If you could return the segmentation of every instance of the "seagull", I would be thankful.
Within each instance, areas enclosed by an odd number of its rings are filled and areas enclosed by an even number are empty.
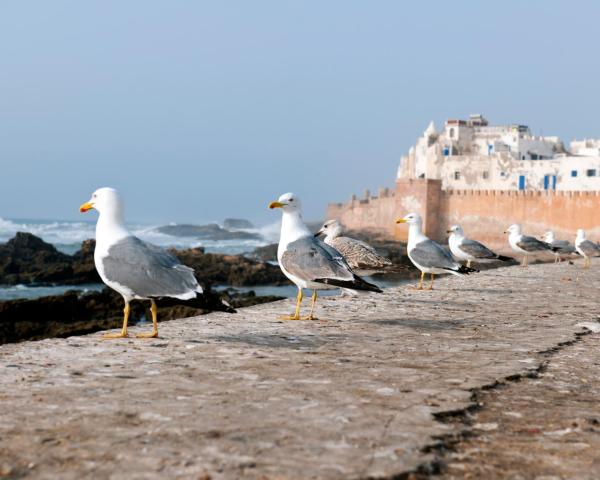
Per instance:
[[[458,259],[467,261],[466,267],[471,267],[471,261],[483,262],[500,261],[506,262],[514,260],[513,258],[496,254],[484,245],[477,241],[465,237],[463,229],[458,225],[454,225],[446,232],[450,234],[448,244],[453,255]]]
[[[451,273],[455,275],[459,275],[468,274],[477,270],[462,265],[455,262],[451,255],[439,244],[431,240],[422,233],[422,221],[421,216],[415,213],[411,213],[396,221],[397,224],[406,222],[409,226],[407,252],[411,261],[421,272],[421,277],[417,289],[422,291],[424,279],[426,273],[430,274],[430,281],[429,290],[433,289],[434,277],[435,274]]]
[[[325,234],[324,242],[339,251],[353,271],[360,276],[365,276],[372,275],[379,272],[392,265],[391,261],[377,253],[373,247],[362,241],[342,235],[343,231],[343,225],[337,220],[329,220],[323,224],[321,228],[314,236],[317,237],[322,234]]]
[[[355,290],[363,290],[382,293],[381,289],[375,285],[367,282],[355,274],[344,259],[341,253],[314,236],[303,222],[301,204],[297,196],[292,193],[287,193],[280,196],[278,200],[269,204],[269,209],[282,208],[282,225],[277,257],[281,270],[298,288],[297,303],[294,315],[281,317],[285,320],[300,320],[300,309],[303,296],[302,289],[313,289],[310,314],[302,319],[309,320],[315,320],[314,313],[318,290],[333,289],[339,287]]]
[[[575,247],[578,253],[585,257],[584,268],[589,268],[591,263],[591,257],[600,256],[600,246],[597,244],[589,240],[586,240],[585,233],[584,229],[577,229],[577,235],[575,241]]]
[[[577,254],[575,247],[565,240],[557,240],[553,231],[546,231],[543,237],[543,241],[551,246],[557,248],[554,250],[555,258],[555,263],[560,263],[562,260],[561,255],[572,255]]]
[[[139,338],[158,338],[157,309],[155,299],[161,297],[169,297],[185,300],[194,298],[203,291],[195,279],[193,269],[181,264],[175,256],[154,245],[144,242],[130,233],[125,227],[123,203],[117,191],[112,188],[100,188],[94,192],[89,200],[80,206],[80,212],[86,212],[91,209],[96,209],[99,213],[96,229],[96,244],[94,254],[94,260],[97,271],[105,284],[122,295],[125,303],[123,324],[121,332],[105,334],[103,338],[123,338],[128,336],[127,331],[131,300],[150,300],[153,325],[153,332],[138,334]]]
[[[547,243],[539,240],[534,237],[523,235],[521,232],[521,226],[518,224],[513,224],[504,232],[509,234],[508,240],[509,244],[514,251],[518,253],[524,254],[521,266],[526,267],[528,264],[528,255],[533,253],[547,251],[554,251],[557,249],[551,246]]]

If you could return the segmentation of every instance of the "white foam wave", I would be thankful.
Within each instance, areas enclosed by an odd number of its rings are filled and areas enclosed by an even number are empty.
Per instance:
[[[192,237],[178,237],[159,232],[156,225],[128,224],[130,231],[144,240],[166,248],[186,248],[203,247],[209,252],[214,252],[236,254],[248,252],[257,247],[276,242],[279,236],[280,222],[251,229],[239,230],[258,234],[261,239],[218,240],[202,240]],[[67,253],[74,253],[80,246],[82,241],[95,237],[95,223],[88,222],[45,221],[23,220],[9,220],[0,217],[0,243],[4,243],[14,237],[17,232],[29,232],[54,245],[61,250]]]

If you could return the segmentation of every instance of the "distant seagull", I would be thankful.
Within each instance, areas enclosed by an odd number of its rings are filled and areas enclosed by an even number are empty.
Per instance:
[[[501,261],[506,262],[514,260],[513,258],[497,254],[479,242],[465,237],[463,229],[458,225],[454,225],[446,232],[450,234],[449,239],[449,246],[452,253],[457,259],[467,261],[466,267],[470,267],[472,261],[483,262]]]
[[[329,220],[323,224],[321,228],[314,236],[325,235],[324,242],[337,250],[341,253],[348,264],[355,273],[362,276],[372,275],[379,272],[392,265],[390,260],[377,253],[373,247],[362,241],[342,235],[343,231],[343,225],[337,220]]]
[[[543,237],[543,241],[550,245],[552,247],[554,247],[555,263],[560,263],[562,259],[561,255],[569,256],[577,254],[575,247],[565,240],[557,240],[553,231],[546,231]]]
[[[521,233],[521,226],[518,224],[512,224],[504,233],[509,233],[508,242],[512,249],[516,252],[524,255],[521,266],[526,267],[528,264],[528,255],[540,252],[547,252],[554,251],[554,248],[548,244],[530,236],[526,236]]]
[[[600,256],[600,246],[597,244],[589,240],[586,240],[585,231],[582,229],[577,229],[577,235],[575,241],[575,247],[578,253],[585,257],[584,268],[589,268],[591,264],[591,257]]]
[[[396,223],[407,223],[409,226],[409,230],[407,250],[408,255],[411,261],[421,272],[421,277],[417,289],[422,291],[425,274],[429,272],[431,280],[428,289],[433,289],[434,277],[435,274],[451,273],[455,275],[459,275],[468,274],[477,270],[462,265],[454,261],[452,257],[442,246],[426,237],[422,232],[422,220],[419,214],[411,213],[396,221]]]
[[[193,269],[181,264],[176,257],[154,245],[144,242],[131,234],[125,227],[123,203],[116,190],[109,188],[100,188],[93,193],[91,199],[80,207],[81,213],[95,208],[99,213],[96,229],[96,243],[94,255],[95,266],[103,282],[123,296],[125,303],[123,326],[120,333],[105,334],[103,338],[120,338],[127,337],[128,320],[130,311],[130,302],[135,299],[150,300],[153,325],[153,332],[136,335],[142,338],[158,337],[157,310],[155,299],[162,297],[169,297],[185,300],[193,299],[203,291],[195,279]]]
[[[278,200],[269,204],[270,209],[279,208],[283,210],[281,233],[277,256],[281,271],[298,287],[298,292],[296,309],[294,315],[281,317],[285,320],[300,320],[300,309],[303,296],[302,289],[312,289],[313,293],[310,314],[303,319],[310,320],[315,319],[314,312],[318,290],[334,289],[338,287],[359,290],[382,292],[377,286],[367,282],[355,274],[344,259],[340,252],[316,238],[306,226],[302,220],[300,200],[292,192],[280,196]]]

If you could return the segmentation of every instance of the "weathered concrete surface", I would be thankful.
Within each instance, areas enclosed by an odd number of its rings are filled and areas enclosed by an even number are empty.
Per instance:
[[[468,414],[462,419],[471,435],[452,446],[454,450],[442,460],[446,466],[440,480],[477,479],[513,479],[520,478],[597,480],[600,476],[600,409],[598,401],[600,393],[600,335],[585,335],[574,344],[552,353],[548,361],[534,378],[523,378],[516,382],[508,382],[476,396],[482,408],[474,415]]]
[[[104,341],[95,335],[0,346],[0,470],[7,476],[37,478],[237,478],[291,479],[383,477],[410,471],[434,458],[421,450],[437,436],[452,433],[457,426],[436,421],[431,414],[468,407],[472,389],[537,367],[545,360],[539,352],[573,339],[581,321],[596,321],[597,288],[600,272],[594,268],[577,279],[581,267],[566,264],[496,269],[467,277],[442,279],[433,292],[416,292],[404,287],[354,298],[323,298],[317,314],[328,321],[280,322],[276,316],[291,311],[291,300],[244,309],[236,315],[217,313],[195,318],[171,321],[161,325],[161,340]]]

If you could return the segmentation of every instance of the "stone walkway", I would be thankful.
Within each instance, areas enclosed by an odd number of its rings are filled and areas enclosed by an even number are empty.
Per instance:
[[[404,287],[352,298],[329,298],[321,300],[317,313],[323,321],[282,323],[277,317],[292,310],[291,300],[247,308],[234,315],[218,313],[161,324],[161,339],[104,341],[95,335],[0,346],[0,477],[19,478],[104,479],[179,478],[342,479],[385,478],[433,465],[439,456],[431,446],[465,428],[462,424],[436,421],[435,415],[462,411],[472,405],[473,390],[512,376],[536,372],[547,359],[543,352],[574,339],[581,322],[597,322],[599,268],[582,273],[581,266],[545,264],[523,269],[516,267],[491,270],[467,277],[439,279],[434,291],[417,292]]]

